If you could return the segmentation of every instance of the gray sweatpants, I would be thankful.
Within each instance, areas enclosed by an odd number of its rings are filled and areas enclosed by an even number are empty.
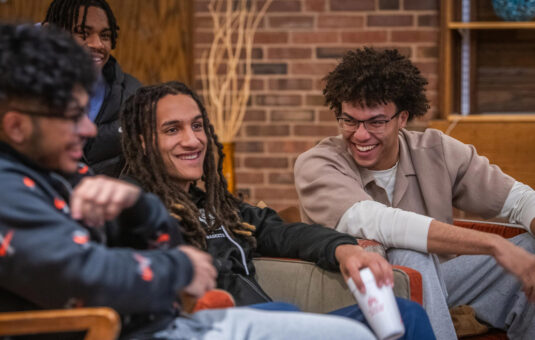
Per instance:
[[[535,339],[535,306],[528,301],[526,296],[521,290],[521,285],[520,281],[500,267],[492,257],[480,255],[476,256],[461,256],[446,262],[441,265],[445,283],[449,294],[447,301],[449,306],[467,304],[472,306],[476,312],[477,318],[497,328],[507,330],[507,334],[510,340],[523,339]],[[535,251],[535,240],[530,234],[524,233],[509,240],[534,255]]]
[[[387,251],[388,260],[391,264],[404,266],[412,268],[420,272],[422,276],[423,302],[423,306],[428,315],[437,340],[452,340],[457,339],[449,311],[446,299],[447,294],[443,279],[441,275],[441,267],[435,255],[409,250],[401,249],[391,249]]]
[[[206,310],[195,313],[189,318],[177,318],[169,328],[156,334],[156,338],[175,340],[181,339],[202,340],[235,340],[286,339],[298,340],[333,339],[351,339],[372,340],[376,338],[367,327],[360,323],[344,317],[296,312],[263,311],[244,307],[237,308]]]
[[[479,255],[466,255],[457,257],[439,265],[434,256],[413,251],[397,249],[393,249],[387,252],[389,260],[394,264],[407,266],[419,270],[423,277],[423,287],[424,307],[428,314],[437,339],[451,340],[456,338],[448,307],[464,304],[471,305],[476,312],[477,318],[496,328],[506,330],[509,338],[513,340],[520,339],[535,339],[535,306],[529,303],[526,296],[521,290],[521,284],[515,277],[505,271],[491,256]],[[510,241],[532,253],[535,253],[535,240],[530,234],[526,233],[510,239]]]

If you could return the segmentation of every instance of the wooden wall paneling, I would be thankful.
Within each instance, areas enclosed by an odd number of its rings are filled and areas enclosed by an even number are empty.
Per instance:
[[[502,31],[478,31],[479,37],[478,75],[477,75],[479,87],[477,94],[479,101],[478,111],[483,113],[488,112],[535,112],[535,99],[532,94],[535,90],[535,38],[532,30],[504,30]]]
[[[193,53],[192,33],[193,27],[193,17],[192,0],[169,0],[147,1],[117,0],[108,0],[116,15],[120,27],[118,44],[114,53],[125,71],[134,75],[144,84],[149,84],[173,80],[179,80],[191,85],[193,80],[193,69],[192,65]]]
[[[51,1],[35,0],[8,0],[5,2],[0,2],[0,20],[11,22],[31,22],[33,23],[42,21],[45,17],[46,11]]]
[[[535,188],[535,133],[535,119],[531,119],[505,122],[506,121],[476,121],[466,122],[460,121],[450,133],[451,136],[465,143],[474,145],[480,155],[484,155],[489,159],[491,163],[496,164],[506,173],[510,175],[517,180]],[[447,130],[451,123],[447,121],[432,121],[429,126],[443,131]]]
[[[118,60],[124,71],[137,77],[142,83],[147,84],[172,80],[179,80],[191,85],[193,81],[193,0],[159,0],[143,1],[121,0],[108,0],[120,26],[119,37],[116,49],[112,53]],[[0,19],[17,22],[39,22],[44,19],[48,7],[51,1],[39,0],[7,0],[7,3],[0,3]]]

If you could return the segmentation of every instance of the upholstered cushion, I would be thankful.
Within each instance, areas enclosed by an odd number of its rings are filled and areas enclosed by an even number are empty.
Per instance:
[[[341,274],[324,270],[309,262],[298,260],[274,258],[258,258],[254,260],[257,279],[262,288],[276,301],[282,301],[295,304],[304,311],[323,313],[351,305],[357,302],[345,283]],[[411,279],[402,269],[394,268],[394,275],[395,282],[394,291],[396,296],[411,299]],[[420,274],[414,271],[416,276]],[[422,291],[420,286],[417,290]]]

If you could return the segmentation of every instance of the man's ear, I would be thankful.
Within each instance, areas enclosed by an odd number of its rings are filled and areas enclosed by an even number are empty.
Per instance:
[[[24,143],[31,134],[33,130],[33,124],[30,117],[13,111],[8,111],[3,115],[2,120],[2,134],[8,139],[7,141],[14,144],[20,144]]]
[[[400,113],[399,118],[400,124],[400,128],[404,128],[407,124],[409,116],[409,112],[406,110],[404,110]]]

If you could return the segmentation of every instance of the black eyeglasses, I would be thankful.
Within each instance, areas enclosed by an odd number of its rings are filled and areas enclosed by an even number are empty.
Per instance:
[[[343,117],[338,117],[337,120],[340,128],[345,132],[353,132],[357,131],[361,123],[362,123],[367,131],[371,133],[378,134],[383,133],[386,127],[386,124],[392,120],[402,112],[405,110],[399,110],[389,119],[378,119],[374,118],[366,120],[357,120],[347,116]]]

